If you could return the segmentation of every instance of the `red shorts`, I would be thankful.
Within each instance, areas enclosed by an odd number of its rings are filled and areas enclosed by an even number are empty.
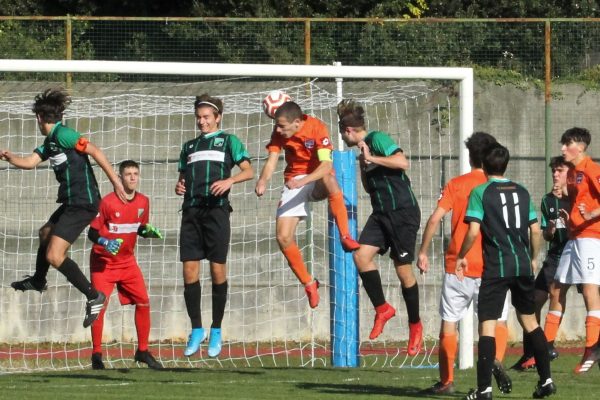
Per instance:
[[[96,290],[101,291],[109,298],[116,284],[120,302],[122,305],[135,304],[149,304],[149,298],[142,273],[137,263],[130,263],[118,268],[103,268],[96,265],[91,265],[91,283]]]

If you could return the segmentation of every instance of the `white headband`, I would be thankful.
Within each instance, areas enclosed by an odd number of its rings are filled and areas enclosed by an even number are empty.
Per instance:
[[[219,112],[220,112],[219,108],[214,104],[210,102],[206,101],[202,101],[197,104],[198,108],[199,106],[205,104],[203,105],[208,105],[212,107],[218,111]]]

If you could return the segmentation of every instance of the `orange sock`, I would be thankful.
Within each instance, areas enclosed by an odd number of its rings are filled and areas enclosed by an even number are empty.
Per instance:
[[[440,336],[439,365],[440,381],[444,384],[451,382],[453,382],[454,376],[454,364],[457,352],[458,343],[457,342],[457,334],[443,333]]]
[[[546,337],[547,342],[553,342],[555,339],[561,322],[562,316],[557,315],[549,312],[546,316],[544,328],[544,332]]]
[[[497,323],[495,331],[496,353],[495,358],[501,362],[503,361],[505,355],[507,344],[508,334],[508,330],[506,325]]]
[[[586,328],[586,348],[594,346],[598,341],[599,336],[600,332],[600,318],[593,317],[588,315],[585,322]]]
[[[300,281],[304,285],[308,284],[312,279],[311,275],[309,274],[305,265],[303,261],[301,252],[296,244],[293,244],[282,250],[282,252],[288,263],[293,272]]]
[[[347,210],[344,201],[343,194],[340,190],[339,192],[332,194],[328,196],[330,210],[333,215],[334,219],[339,231],[341,236],[349,236],[349,231]]]

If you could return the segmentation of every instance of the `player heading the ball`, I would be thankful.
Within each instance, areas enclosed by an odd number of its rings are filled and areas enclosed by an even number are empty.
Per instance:
[[[43,144],[35,149],[31,155],[21,157],[7,150],[0,150],[0,158],[21,169],[32,169],[43,161],[49,160],[59,185],[57,202],[62,204],[39,230],[40,243],[37,252],[35,274],[10,284],[14,289],[23,291],[34,290],[41,292],[46,290],[46,277],[50,264],[63,274],[70,283],[87,297],[86,314],[83,324],[86,328],[97,318],[105,299],[104,295],[94,289],[75,261],[66,256],[68,249],[97,213],[100,196],[97,183],[88,156],[92,157],[105,173],[113,186],[117,197],[122,201],[126,201],[126,195],[120,180],[102,151],[78,132],[68,127],[62,122],[64,112],[71,100],[67,92],[62,89],[49,89],[36,96],[32,111],[35,115],[40,133],[45,137]]]
[[[330,209],[339,230],[343,249],[348,252],[356,250],[361,246],[350,235],[349,231],[347,211],[344,203],[343,194],[335,178],[332,162],[332,145],[326,125],[317,118],[304,114],[299,105],[291,100],[281,105],[275,113],[275,126],[270,141],[267,145],[268,157],[254,190],[259,197],[265,193],[267,183],[271,178],[276,167],[280,152],[284,149],[286,165],[284,176],[285,183],[276,214],[276,238],[282,252],[295,275],[305,287],[310,307],[315,308],[319,304],[318,281],[310,275],[303,260],[300,250],[295,241],[295,232],[299,221],[308,215],[308,201],[321,201],[328,197]]]

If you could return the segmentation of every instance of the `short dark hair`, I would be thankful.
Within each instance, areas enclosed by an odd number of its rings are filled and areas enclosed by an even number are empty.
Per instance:
[[[549,167],[554,170],[555,169],[561,166],[565,166],[569,167],[570,163],[565,160],[563,156],[555,156],[550,159]]]
[[[35,97],[32,109],[36,116],[46,123],[55,123],[62,120],[65,109],[71,102],[71,98],[65,90],[61,88],[50,88],[39,94]]]
[[[586,148],[588,147],[591,142],[591,135],[589,131],[585,128],[578,127],[574,127],[566,130],[563,134],[560,139],[560,143],[564,145],[568,145],[573,142],[580,143],[584,143]]]
[[[510,158],[509,150],[498,142],[496,142],[487,147],[484,151],[482,159],[482,163],[484,171],[487,175],[504,175]]]
[[[296,103],[292,101],[288,101],[283,104],[279,107],[277,109],[275,113],[275,117],[276,119],[281,117],[285,118],[289,123],[297,119],[303,120],[304,114],[300,106]]]
[[[498,141],[491,135],[485,132],[479,131],[474,133],[464,142],[469,152],[469,156],[473,167],[478,168],[482,168],[482,156],[487,148]]]
[[[218,115],[222,115],[224,107],[223,106],[223,101],[220,99],[212,97],[206,93],[196,97],[194,104],[194,109],[196,110],[201,107],[212,107],[215,117]]]
[[[364,108],[357,103],[352,99],[344,99],[338,104],[337,108],[337,112],[339,119],[339,127],[341,131],[344,131],[346,127],[359,128],[364,128],[365,124],[364,112]]]
[[[122,175],[125,169],[128,168],[135,168],[139,170],[139,163],[135,162],[137,161],[129,160],[123,160],[119,165],[119,174]]]

